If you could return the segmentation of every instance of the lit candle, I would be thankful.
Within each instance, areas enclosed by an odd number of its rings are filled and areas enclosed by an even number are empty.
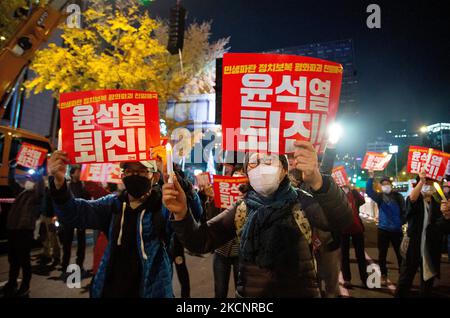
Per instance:
[[[447,200],[439,184],[440,183],[435,182],[433,183],[434,187],[438,193],[440,195],[443,202],[447,202]]]
[[[173,156],[172,147],[170,143],[167,143],[166,146],[166,157],[167,167],[168,181],[169,184],[173,184]]]
[[[58,144],[57,148],[58,146],[57,150],[61,151],[62,149],[62,129],[60,128],[58,132]]]

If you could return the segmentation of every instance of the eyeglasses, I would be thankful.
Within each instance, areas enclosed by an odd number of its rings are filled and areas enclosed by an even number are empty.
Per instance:
[[[264,163],[266,165],[272,165],[277,166],[280,164],[279,160],[278,155],[272,154],[261,154],[257,153],[250,156],[248,164],[248,167],[252,169],[257,167],[260,163]]]
[[[147,169],[131,170],[133,169],[125,169],[123,172],[124,175],[126,176],[137,175],[147,177],[149,175],[150,171]]]

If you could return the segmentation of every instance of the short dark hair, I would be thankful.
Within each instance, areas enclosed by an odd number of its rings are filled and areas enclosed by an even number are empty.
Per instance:
[[[81,167],[77,165],[76,166],[72,166],[70,169],[69,173],[71,174],[69,175],[73,175],[77,170],[81,170]]]
[[[381,178],[383,179],[380,180],[380,184],[381,184],[386,181],[387,181],[392,184],[392,182],[389,177],[385,176]]]

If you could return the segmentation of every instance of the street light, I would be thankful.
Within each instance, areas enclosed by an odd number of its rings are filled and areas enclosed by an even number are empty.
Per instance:
[[[389,153],[395,155],[395,167],[396,181],[398,181],[398,172],[397,157],[398,149],[398,145],[390,145],[389,148]]]
[[[428,130],[426,126],[422,126],[421,128],[420,126],[420,132],[422,133],[426,133]]]
[[[338,143],[338,142],[342,136],[343,132],[342,126],[338,123],[334,122],[336,123],[331,124],[328,129],[328,141],[332,144],[334,145]]]

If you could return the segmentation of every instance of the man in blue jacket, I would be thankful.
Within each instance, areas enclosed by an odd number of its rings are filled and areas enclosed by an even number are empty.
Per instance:
[[[108,244],[97,272],[92,284],[91,297],[95,298],[104,297],[134,297],[157,298],[173,297],[171,264],[167,252],[167,233],[166,229],[167,221],[162,212],[161,189],[157,182],[159,178],[156,167],[152,162],[131,162],[121,163],[122,173],[122,179],[126,189],[121,195],[112,194],[96,200],[75,199],[68,189],[65,178],[66,168],[68,162],[67,154],[61,151],[55,151],[49,160],[48,169],[51,176],[49,183],[57,214],[60,221],[74,227],[82,229],[88,228],[101,230],[108,234]]]
[[[382,193],[375,192],[373,188],[374,176],[374,171],[369,171],[369,178],[366,185],[366,192],[369,197],[377,203],[379,211],[378,224],[378,242],[379,262],[380,270],[382,275],[381,280],[382,285],[386,286],[388,272],[386,264],[386,258],[390,242],[394,249],[397,259],[399,268],[400,268],[402,259],[400,252],[400,247],[403,236],[402,230],[402,226],[405,222],[405,202],[403,196],[399,193],[392,190],[392,183],[388,177],[383,177],[380,181]]]

